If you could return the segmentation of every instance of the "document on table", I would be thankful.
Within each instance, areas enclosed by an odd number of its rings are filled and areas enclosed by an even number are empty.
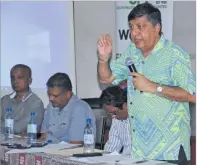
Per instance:
[[[93,157],[80,158],[76,158],[72,157],[68,159],[70,159],[79,161],[89,163],[89,162],[94,163],[106,163],[108,165],[139,165],[174,165],[169,163],[154,160],[140,161],[141,160],[132,159],[131,155],[123,155],[116,152],[114,152],[110,154],[104,154],[103,156]]]
[[[59,151],[46,152],[49,154],[55,155],[68,156],[72,156],[74,154],[78,154],[83,153],[83,147],[78,147],[76,148],[71,148],[67,150],[68,149],[57,150]],[[94,149],[94,152],[101,152],[102,154],[103,150]]]
[[[5,153],[11,154],[9,153],[34,153],[38,152],[37,153],[41,152],[45,153],[58,151],[61,150],[73,148],[79,147],[82,145],[76,144],[71,144],[64,142],[60,142],[62,143],[54,144],[49,144],[43,147],[34,147],[27,149],[12,149]]]

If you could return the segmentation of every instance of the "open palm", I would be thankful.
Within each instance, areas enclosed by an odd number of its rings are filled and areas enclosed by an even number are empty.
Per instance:
[[[110,36],[108,35],[103,35],[105,36],[101,36],[97,42],[97,46],[98,56],[100,60],[104,61],[108,61],[110,57],[112,54],[112,41]]]

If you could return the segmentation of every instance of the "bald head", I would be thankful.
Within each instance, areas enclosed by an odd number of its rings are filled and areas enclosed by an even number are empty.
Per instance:
[[[14,66],[13,66],[11,70],[12,73],[12,71],[17,69],[22,71],[26,73],[29,78],[31,78],[32,74],[32,72],[29,66],[22,64],[18,64]]]
[[[31,69],[26,65],[22,64],[18,64],[14,66],[13,66],[10,73],[11,82],[13,90],[17,92],[24,92],[28,91],[29,87],[29,86],[32,82],[32,80],[31,75],[32,77]]]

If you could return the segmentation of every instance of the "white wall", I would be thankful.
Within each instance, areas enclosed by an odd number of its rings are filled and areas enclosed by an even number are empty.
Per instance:
[[[84,98],[91,98],[100,96],[101,90],[99,84],[97,80],[97,49],[96,45],[98,37],[103,34],[108,33],[112,36],[113,41],[115,41],[115,3],[109,1],[103,2],[105,1],[99,1],[95,2],[91,1],[83,2],[85,1],[75,1],[74,3],[75,37],[75,43],[76,61],[77,95]],[[113,51],[115,57],[115,42]]]
[[[173,41],[177,44],[181,46],[191,54],[192,67],[192,71],[196,74],[196,2],[194,1],[190,1],[188,2],[184,1],[180,1],[178,2],[174,2],[174,12],[173,31]]]
[[[10,69],[17,64],[26,64],[31,68],[33,80],[31,86],[32,91],[39,95],[43,101],[45,106],[48,104],[48,98],[46,90],[46,82],[55,72],[66,72],[69,76],[72,82],[73,88],[73,92],[75,92],[76,86],[74,46],[73,5],[73,1],[33,1],[29,2],[23,1],[0,1],[1,10],[0,8],[1,21],[0,38],[1,42],[0,51],[1,56],[0,67],[1,78],[0,85],[0,96],[3,96],[12,92],[10,80]]]
[[[106,2],[101,1],[95,2],[84,2],[74,1],[74,9],[75,31],[76,55],[77,89],[77,94],[81,97],[85,98],[94,97],[100,97],[101,89],[98,83],[97,78],[97,64],[96,43],[99,35],[107,33],[111,35],[114,42],[113,45],[114,45],[113,56],[115,56],[115,33],[116,35],[115,26],[115,2]],[[195,40],[196,34],[196,8],[195,1],[188,1],[190,2],[182,1],[174,1],[173,36],[173,41],[181,46],[191,53],[192,67],[193,72],[196,73],[196,44]],[[192,122],[192,134],[195,134],[195,130],[196,126],[195,121],[196,119],[195,106],[192,106],[191,110]]]
[[[187,2],[185,1],[174,2],[174,15],[173,34],[173,41],[178,44],[184,48],[191,54],[192,70],[195,74],[196,76],[196,2],[194,1]],[[191,113],[191,117],[192,135],[196,135],[196,105],[192,104],[191,103],[190,109]]]

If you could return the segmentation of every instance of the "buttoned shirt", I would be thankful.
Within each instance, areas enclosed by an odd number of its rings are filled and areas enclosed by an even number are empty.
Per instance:
[[[109,152],[113,152],[115,151],[120,152],[123,146],[123,150],[122,153],[127,155],[131,154],[131,143],[130,126],[130,122],[128,118],[125,120],[119,120],[115,118],[112,119],[112,124],[109,132],[109,136],[108,140],[105,145],[104,147],[104,151]]]
[[[6,95],[1,98],[1,123],[3,127],[4,125],[4,119],[6,112],[7,108],[10,107],[12,108],[12,116],[14,120],[14,133],[16,134],[20,134],[27,133],[27,126],[29,122],[31,117],[30,113],[33,112],[35,112],[35,118],[37,125],[37,131],[40,132],[41,126],[43,120],[44,114],[44,107],[43,103],[39,97],[29,89],[30,90],[26,93],[25,94],[20,101],[17,101],[15,98],[16,94],[14,91],[12,94]]]
[[[41,131],[43,133],[47,132],[48,133],[47,140],[52,140],[53,143],[57,143],[63,141],[67,142],[74,141],[83,141],[84,135],[84,129],[86,125],[86,121],[87,117],[92,119],[92,123],[94,130],[96,136],[96,132],[95,117],[90,107],[87,103],[80,99],[75,95],[73,95],[66,106],[61,110],[57,107],[53,107],[51,103],[47,106],[45,113]]]
[[[182,144],[188,160],[190,160],[190,117],[189,104],[186,102],[179,102],[170,100],[164,97],[160,97],[159,95],[146,92],[141,92],[138,90],[134,89],[132,82],[132,76],[128,76],[129,70],[125,63],[126,57],[131,57],[132,60],[138,72],[150,80],[154,82],[173,87],[180,87],[192,94],[195,94],[196,86],[195,78],[191,70],[190,55],[179,46],[161,36],[159,41],[155,46],[151,54],[145,58],[142,54],[140,50],[135,47],[134,43],[131,43],[119,59],[111,63],[111,69],[115,79],[112,83],[117,84],[126,78],[128,81],[128,113],[130,118],[132,137],[132,156],[135,158],[142,158],[164,160],[178,160],[178,155],[180,147]]]

